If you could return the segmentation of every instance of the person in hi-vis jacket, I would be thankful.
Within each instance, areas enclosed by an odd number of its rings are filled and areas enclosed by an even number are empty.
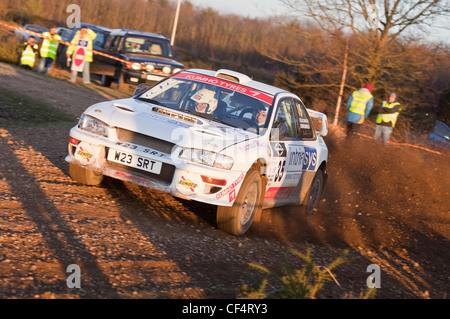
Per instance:
[[[376,141],[381,138],[383,145],[386,146],[388,141],[397,121],[399,113],[402,109],[399,102],[397,100],[397,96],[394,92],[389,95],[388,101],[383,101],[381,105],[378,108],[378,117],[377,115],[374,137]]]
[[[361,125],[369,115],[373,107],[373,97],[371,93],[373,87],[370,83],[366,83],[364,87],[352,93],[347,102],[348,113],[347,118],[347,125],[346,130],[347,136],[355,132],[357,125]]]
[[[70,63],[72,54],[74,55],[72,58],[72,63],[74,63],[76,56],[76,51],[77,47],[81,46],[85,48],[84,64],[83,71],[83,83],[90,83],[90,64],[93,60],[93,42],[96,37],[96,33],[92,30],[84,26],[82,26],[79,31],[77,31],[71,43],[66,52],[68,64]],[[75,83],[78,71],[73,69],[73,66],[70,81]]]

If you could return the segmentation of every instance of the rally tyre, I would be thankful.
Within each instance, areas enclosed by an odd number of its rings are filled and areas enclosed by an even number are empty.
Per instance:
[[[125,82],[125,78],[123,70],[120,70],[119,73],[117,81],[117,88],[118,90],[122,90],[126,89],[127,85]]]
[[[99,185],[103,180],[103,174],[85,168],[75,164],[69,163],[69,172],[70,176],[73,180],[86,185]]]
[[[307,214],[312,216],[318,208],[322,194],[324,186],[324,177],[323,172],[320,168],[316,173],[316,174],[307,193],[301,206],[302,210]]]
[[[250,227],[256,214],[261,208],[263,193],[261,176],[258,170],[252,169],[247,174],[240,189],[237,197],[232,207],[218,206],[216,219],[218,228],[225,232],[238,236],[244,234]]]
[[[101,76],[101,85],[105,87],[110,87],[112,82],[112,78],[110,76],[102,75]]]

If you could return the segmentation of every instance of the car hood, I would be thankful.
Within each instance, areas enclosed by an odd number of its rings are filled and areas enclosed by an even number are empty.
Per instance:
[[[112,127],[118,127],[173,143],[179,146],[196,148],[219,152],[228,147],[241,142],[257,139],[258,135],[256,133],[244,131],[244,130],[175,110],[132,98],[118,100],[99,103],[94,105],[87,109],[85,113],[98,119]]]
[[[157,56],[147,54],[131,53],[127,53],[127,54],[122,56],[122,58],[127,60],[131,62],[144,63],[150,63],[156,66],[170,66],[180,68],[184,68],[184,66],[180,63],[172,59],[167,57]]]

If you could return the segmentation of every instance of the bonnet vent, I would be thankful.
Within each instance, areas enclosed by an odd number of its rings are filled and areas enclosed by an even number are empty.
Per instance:
[[[131,106],[125,104],[115,103],[114,102],[114,106],[119,109],[125,111],[131,112],[135,112],[135,109]]]

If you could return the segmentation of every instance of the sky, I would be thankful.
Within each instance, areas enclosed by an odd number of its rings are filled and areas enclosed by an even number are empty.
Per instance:
[[[188,1],[197,6],[206,8],[210,7],[220,13],[227,14],[234,14],[241,15],[245,17],[255,18],[266,17],[272,15],[280,14],[284,11],[286,11],[281,3],[277,0],[190,0]],[[176,2],[178,0],[171,0]]]
[[[235,14],[252,18],[264,18],[270,16],[287,14],[288,10],[279,0],[187,0],[196,6],[204,8],[210,7],[221,14]],[[450,29],[436,28],[430,28],[428,32],[428,38],[443,41],[448,44],[450,44]],[[450,22],[447,19],[442,22],[441,26],[449,26]],[[176,2],[178,0],[170,0]]]

